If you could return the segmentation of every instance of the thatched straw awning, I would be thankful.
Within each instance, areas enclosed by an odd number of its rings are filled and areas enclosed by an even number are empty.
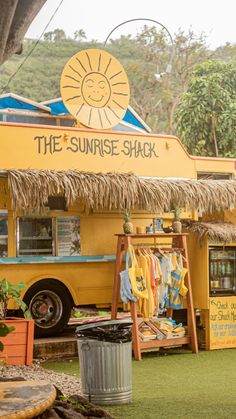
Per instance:
[[[130,173],[100,173],[82,172],[75,170],[56,171],[50,170],[8,170],[8,181],[13,205],[13,209],[32,210],[43,210],[48,200],[48,196],[64,195],[68,206],[78,201],[83,205],[86,211],[107,209],[106,210],[140,209],[155,213],[159,213],[170,210],[176,207],[207,212],[220,211],[234,208],[236,204],[236,182],[232,180],[180,180],[149,178],[142,178]]]
[[[207,237],[211,241],[217,243],[224,243],[224,244],[236,242],[236,225],[232,223],[228,222],[220,221],[210,221],[204,222],[196,221],[190,221],[186,227],[189,232],[192,232],[197,234],[200,244]]]

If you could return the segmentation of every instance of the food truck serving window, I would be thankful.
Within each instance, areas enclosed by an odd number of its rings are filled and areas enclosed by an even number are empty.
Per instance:
[[[17,225],[17,256],[20,257],[45,256],[75,256],[80,255],[80,217],[76,216],[59,216],[55,218],[37,218],[30,217],[18,218]],[[56,233],[57,235],[57,241],[56,238]]]
[[[17,233],[17,256],[53,256],[55,247],[54,244],[54,237],[53,218],[18,218]]]
[[[8,255],[8,214],[7,210],[0,210],[0,257],[7,257]]]

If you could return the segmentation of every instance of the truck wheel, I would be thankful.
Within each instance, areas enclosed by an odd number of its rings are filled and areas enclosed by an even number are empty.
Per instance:
[[[41,280],[34,284],[26,293],[24,297],[24,300],[28,307],[35,322],[35,337],[46,337],[56,335],[62,332],[62,331],[69,321],[72,307],[72,298],[66,287],[57,280],[49,279]]]

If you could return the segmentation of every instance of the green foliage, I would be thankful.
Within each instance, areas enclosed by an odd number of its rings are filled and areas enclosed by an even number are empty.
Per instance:
[[[25,318],[31,318],[31,315],[26,305],[22,299],[20,298],[21,292],[25,287],[26,286],[22,283],[14,284],[9,283],[6,279],[4,279],[0,281],[0,319],[5,319],[7,315],[8,305],[10,300],[13,299],[17,305],[22,311],[24,315]]]
[[[175,207],[173,211],[175,220],[180,220],[181,210],[180,208],[176,207]]]
[[[6,319],[8,306],[10,300],[13,299],[17,305],[23,312],[25,318],[31,318],[31,315],[25,303],[20,299],[21,292],[25,287],[23,283],[13,284],[9,283],[5,278],[0,281],[0,319]],[[14,330],[16,330],[14,326],[9,327],[4,323],[0,321],[0,336],[4,337],[5,336]],[[3,351],[4,347],[3,343],[0,340],[0,352]]]
[[[98,313],[99,316],[108,316],[109,314],[109,312],[107,311],[99,310]]]
[[[74,40],[81,41],[85,40],[86,38],[86,34],[84,30],[82,29],[78,30],[77,29],[74,33]]]
[[[236,157],[236,144],[235,140],[236,134],[236,62],[231,62],[227,63],[221,61],[211,60],[197,66],[189,85],[187,91],[182,97],[176,113],[176,117],[177,131],[191,154],[204,154],[210,156]]]
[[[81,310],[75,309],[73,312],[73,317],[75,318],[82,319],[80,318],[85,318],[89,317],[89,315],[80,311]]]
[[[131,214],[129,210],[127,209],[126,208],[123,214],[123,218],[125,222],[130,222],[131,220]]]
[[[55,30],[50,32],[46,32],[44,35],[44,40],[48,42],[60,42],[66,39],[66,35],[64,31],[65,30],[59,29],[55,29]]]

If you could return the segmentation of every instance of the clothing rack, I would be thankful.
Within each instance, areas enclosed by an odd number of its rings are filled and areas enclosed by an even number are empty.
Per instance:
[[[155,243],[151,242],[153,243],[133,243],[133,246],[136,247],[142,246],[143,247],[147,247],[152,246],[153,248],[157,248],[161,246],[172,246],[172,244],[170,243]]]
[[[133,234],[129,235],[121,234],[116,234],[117,238],[117,247],[114,282],[111,319],[115,320],[117,317],[117,313],[120,290],[120,273],[122,266],[122,257],[126,252],[130,244],[135,245],[135,240],[142,238],[154,239],[154,243],[144,243],[144,246],[151,246],[155,248],[160,247],[162,251],[160,243],[156,243],[157,238],[172,238],[172,248],[176,248],[176,250],[180,250],[183,257],[184,265],[187,269],[185,280],[188,289],[187,298],[187,318],[188,334],[185,336],[176,338],[159,340],[153,340],[141,342],[139,338],[137,308],[135,302],[130,301],[130,309],[133,322],[133,346],[134,356],[136,360],[141,360],[141,352],[147,350],[163,347],[173,346],[186,344],[190,346],[193,353],[198,353],[198,348],[196,326],[195,316],[193,303],[191,283],[189,268],[187,244],[187,233],[161,233],[151,234]],[[173,309],[168,309],[167,313],[171,318],[173,314]],[[162,245],[166,246],[167,242]]]
[[[172,251],[176,251],[181,253],[184,249],[182,248],[177,248],[172,247],[171,242],[170,244],[166,243],[161,243],[157,245],[156,245],[152,243],[132,243],[133,247],[136,248],[136,247],[149,248],[153,250],[157,250],[157,252],[160,247],[162,249],[160,250]],[[171,247],[161,247],[163,246],[167,246],[169,245]]]

